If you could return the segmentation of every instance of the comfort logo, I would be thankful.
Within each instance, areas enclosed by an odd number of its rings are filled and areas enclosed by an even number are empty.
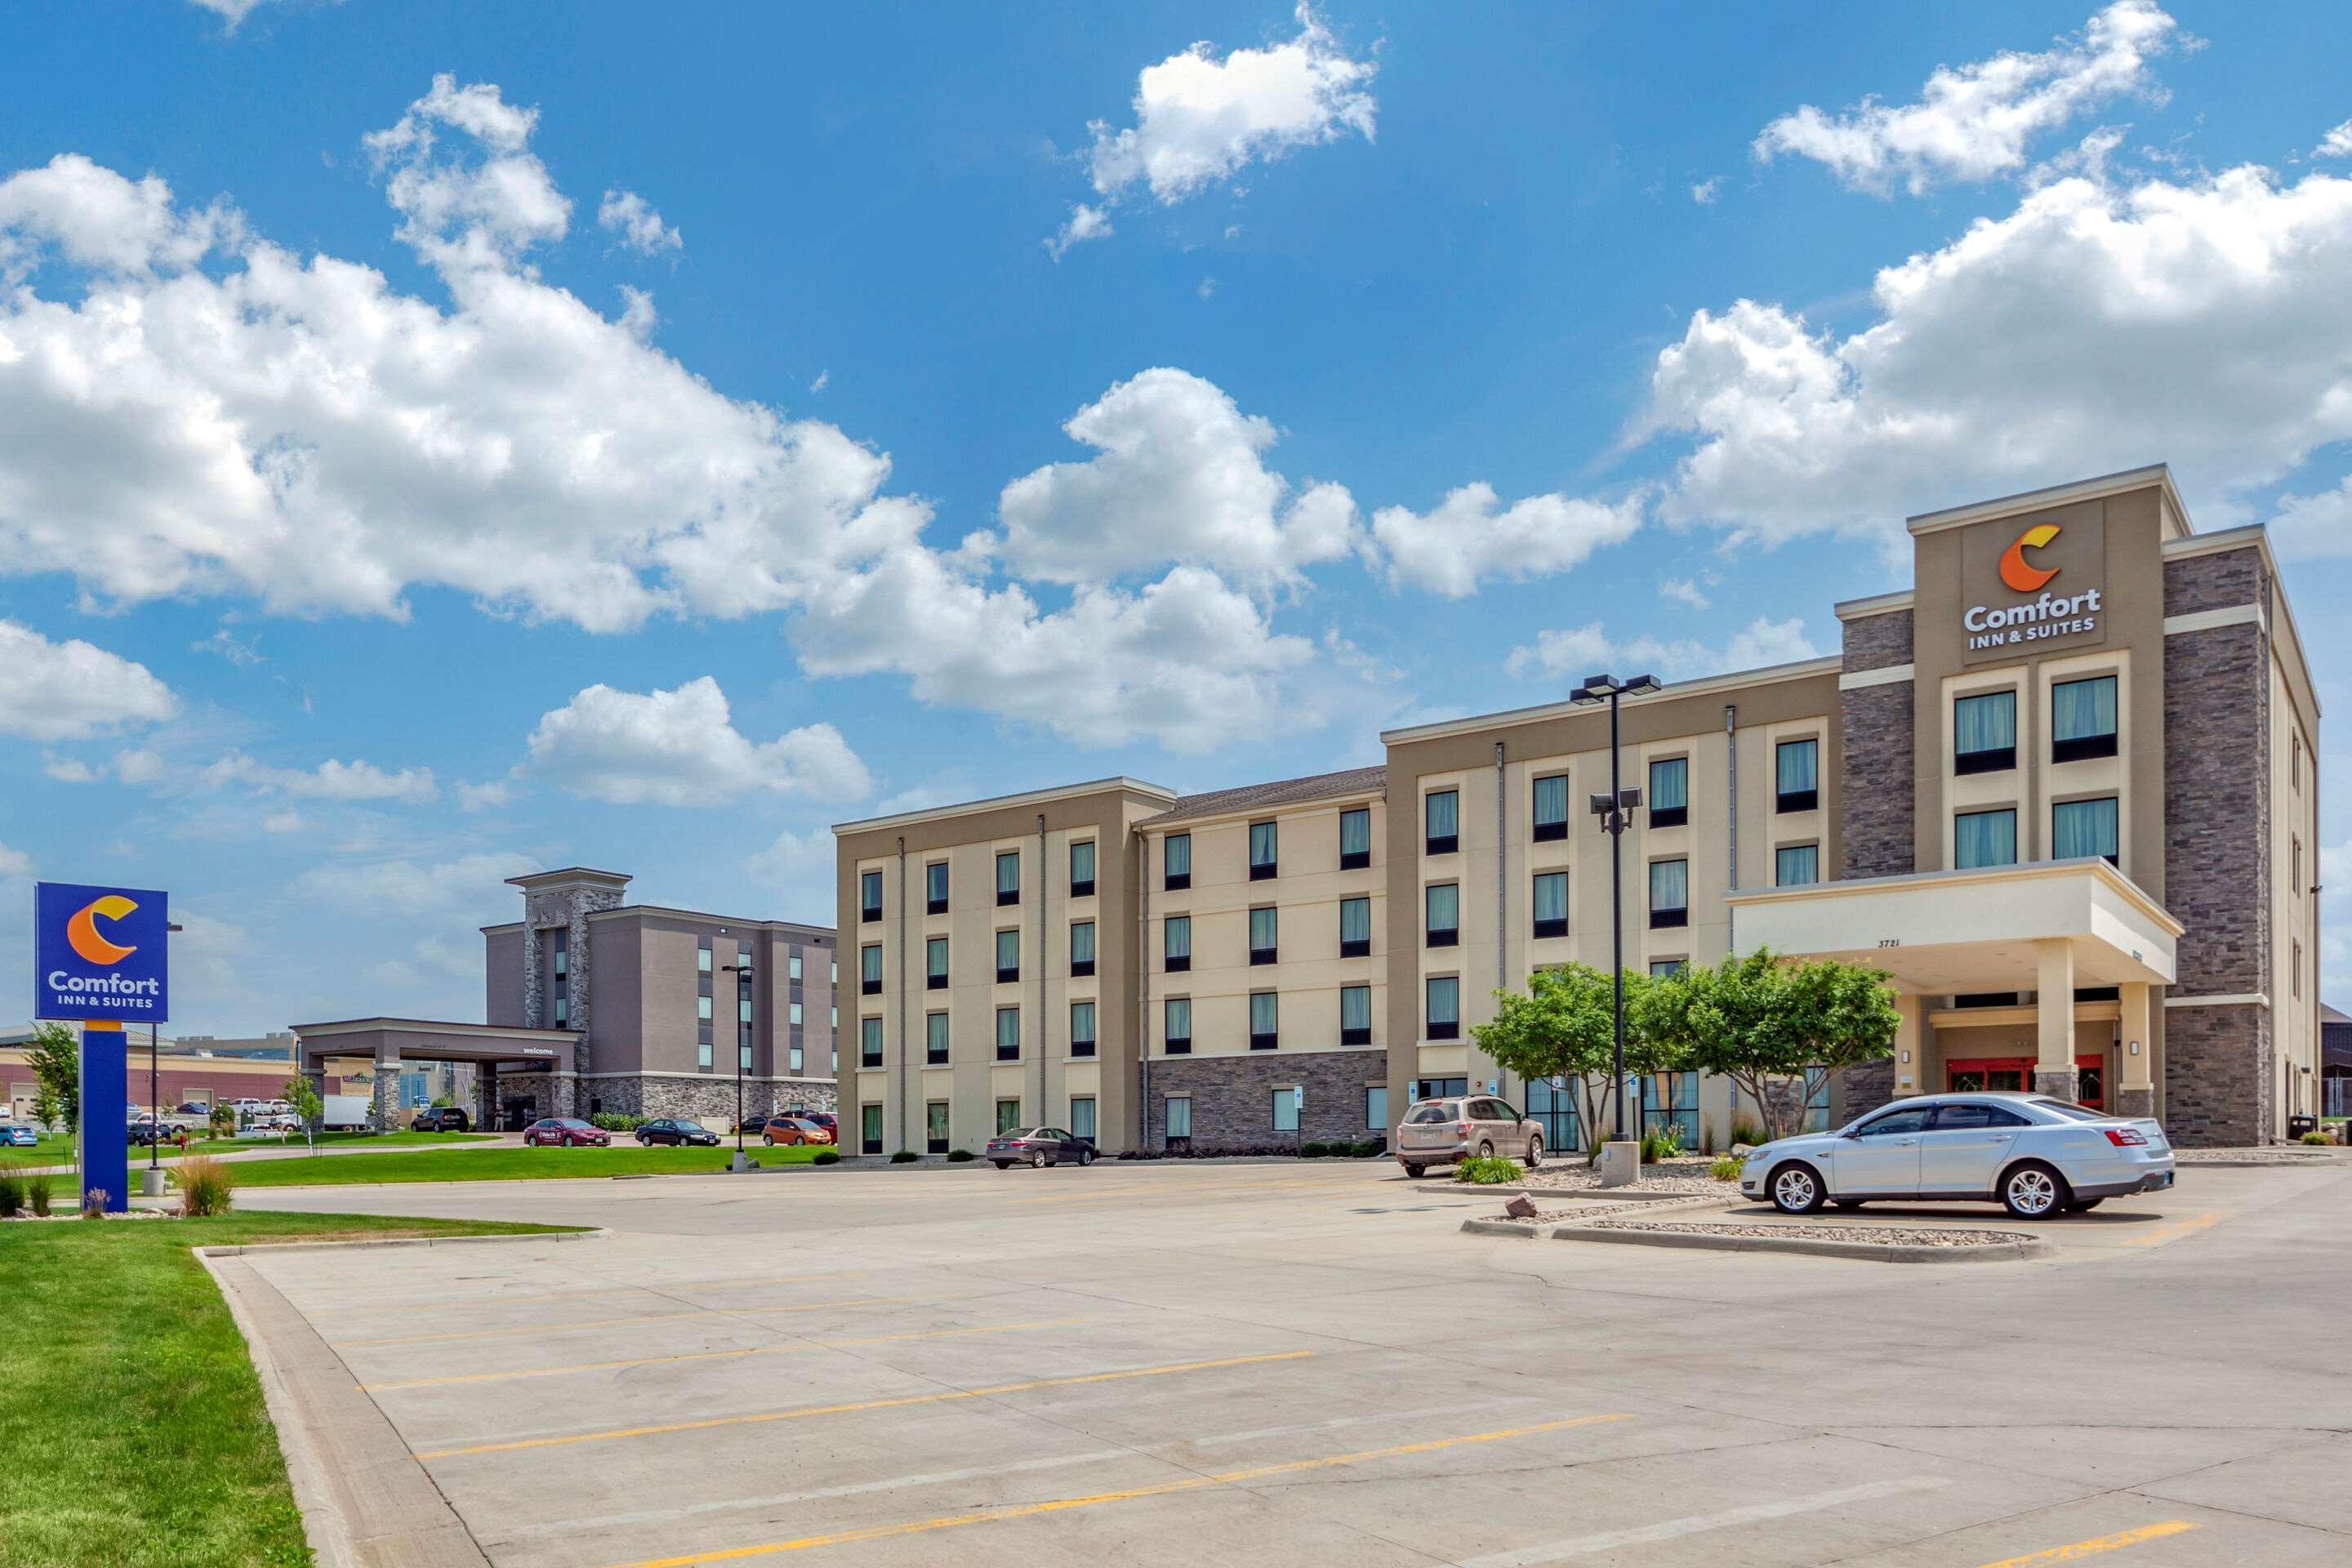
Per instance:
[[[137,910],[138,904],[130,899],[111,894],[97,899],[70,916],[66,928],[67,941],[78,955],[91,965],[107,966],[116,964],[138,950],[135,946],[112,942],[98,931],[97,921],[100,917],[110,922],[124,919]]]
[[[2021,595],[2032,595],[2042,589],[2058,574],[2058,568],[2039,569],[2028,562],[2025,552],[2050,544],[2061,532],[2061,525],[2042,524],[2028,530],[2002,555],[1999,563],[1999,575],[2009,588]]]

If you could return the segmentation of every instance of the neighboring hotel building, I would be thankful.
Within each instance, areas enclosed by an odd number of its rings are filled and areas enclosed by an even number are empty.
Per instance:
[[[1623,704],[1623,776],[1645,794],[1623,847],[1626,962],[1654,973],[1757,947],[1867,961],[1891,973],[1904,1022],[1895,1059],[1827,1089],[1841,1119],[1895,1096],[1969,1087],[2035,1089],[2163,1119],[2184,1143],[2267,1142],[2317,1107],[2316,697],[2262,529],[2196,535],[2162,467],[1912,518],[1916,590],[1841,605],[1842,655],[1675,685]],[[1585,1142],[1566,1095],[1507,1079],[1474,1045],[1493,994],[1549,963],[1610,963],[1609,846],[1585,803],[1608,786],[1608,713],[1565,702],[1389,731],[1385,765],[1190,796],[1123,777],[839,826],[839,909],[856,963],[838,1082],[845,1142],[869,1152],[974,1148],[1001,1125],[1045,1122],[1095,1135],[1104,1148],[1264,1148],[1381,1133],[1416,1094],[1497,1091],[1547,1121],[1556,1149]],[[1738,1105],[1727,1082],[1685,1080],[1675,1106],[1648,1101],[1645,1115],[1726,1142]]]

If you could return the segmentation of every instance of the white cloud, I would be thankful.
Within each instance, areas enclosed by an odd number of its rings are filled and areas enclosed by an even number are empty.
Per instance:
[[[110,765],[117,778],[126,784],[149,785],[162,782],[166,775],[166,764],[161,753],[150,747],[118,752]]]
[[[1724,176],[1717,175],[1689,186],[1690,196],[1696,204],[1703,205],[1713,205],[1717,201]]]
[[[2352,157],[2352,120],[2347,120],[2329,130],[2313,153],[2314,157]]]
[[[665,223],[656,209],[638,194],[615,187],[605,191],[598,208],[597,221],[600,227],[615,235],[625,247],[646,257],[683,249],[682,235],[678,229]]]
[[[820,827],[800,834],[783,830],[768,848],[752,856],[747,863],[764,904],[789,911],[785,917],[822,924],[833,924],[837,899],[835,840],[829,830]]]
[[[1712,523],[1770,543],[1824,530],[1900,542],[1899,519],[1913,511],[2163,459],[2174,464],[2209,528],[2239,513],[2231,494],[2287,478],[2315,449],[2352,437],[2352,181],[2315,173],[2286,187],[2250,166],[2180,184],[2153,179],[2123,190],[2070,178],[2025,195],[2011,216],[1979,220],[1954,243],[1881,271],[1874,286],[1878,319],[1849,336],[1820,331],[1781,306],[1748,300],[1695,315],[1682,339],[1660,353],[1633,440],[1686,435],[1696,442],[1658,503],[1667,521]]]
[[[544,868],[537,859],[514,852],[479,852],[436,863],[416,858],[394,858],[356,863],[319,865],[301,873],[291,885],[297,895],[341,907],[348,916],[446,914],[502,907],[512,896],[503,880]]]
[[[872,793],[872,776],[833,725],[823,722],[793,730],[765,744],[755,744],[733,727],[728,700],[717,680],[707,675],[672,690],[638,694],[594,684],[575,695],[566,706],[544,714],[528,740],[529,769],[587,797],[625,805],[719,805],[757,792],[796,793],[824,800],[855,800]]]
[[[2281,496],[2268,527],[2275,547],[2282,556],[2292,559],[2339,559],[2352,556],[2352,477],[2348,477],[2335,489],[2311,494]]]
[[[174,716],[179,704],[168,688],[144,667],[79,640],[53,642],[21,624],[0,619],[0,733],[41,742],[79,740],[132,726],[160,722]],[[5,517],[5,490],[0,487],[0,517]],[[5,338],[0,335],[0,353],[5,353]]]
[[[810,384],[809,390],[812,395],[823,393],[830,384],[830,369],[822,369]]]
[[[280,835],[295,833],[300,831],[303,826],[302,818],[296,809],[289,807],[269,815],[263,819],[262,826],[266,832]]]
[[[242,752],[232,752],[197,773],[196,782],[205,787],[216,789],[235,784],[261,795],[278,795],[338,802],[390,801],[421,805],[436,798],[438,793],[430,768],[404,769],[393,773],[363,761],[343,762],[331,759],[309,771],[268,766]],[[120,768],[126,782],[148,782],[145,777],[133,781],[130,768]]]
[[[2150,0],[2116,0],[2091,18],[2082,33],[2037,54],[2009,51],[1958,68],[1938,67],[1927,79],[1918,102],[1893,107],[1868,97],[1837,116],[1808,105],[1769,123],[1752,143],[1755,155],[1765,162],[1784,153],[1814,159],[1851,188],[1884,193],[1898,181],[1914,195],[1945,181],[1982,182],[2025,167],[2027,143],[2092,108],[2127,94],[2161,97],[2149,63],[2174,41],[2176,23]]]
[[[510,784],[504,781],[491,781],[477,784],[460,782],[455,785],[455,792],[461,810],[474,812],[502,807],[509,804],[515,793]]]
[[[1693,609],[1703,611],[1710,607],[1710,602],[1694,578],[1663,579],[1657,587],[1661,597],[1685,605]]]
[[[1689,638],[1663,639],[1649,634],[1622,644],[1612,642],[1600,623],[1539,633],[1533,644],[1514,648],[1505,664],[1515,678],[1580,679],[1605,669],[1629,679],[1635,673],[1653,673],[1668,681],[1753,669],[1820,657],[1799,618],[1776,621],[1761,616],[1719,647]]]
[[[26,877],[33,874],[34,865],[30,857],[4,844],[0,844],[0,878]]]
[[[1250,163],[1274,162],[1302,147],[1328,143],[1353,132],[1373,140],[1377,103],[1367,89],[1378,67],[1370,60],[1351,58],[1304,0],[1296,12],[1300,32],[1288,41],[1234,50],[1220,59],[1204,41],[1141,70],[1133,101],[1135,124],[1114,132],[1106,121],[1090,122],[1089,174],[1102,206],[1077,205],[1060,234],[1045,243],[1057,260],[1070,245],[1110,233],[1106,209],[1139,188],[1164,205],[1175,205],[1230,179]]]
[[[1205,301],[1213,298],[1218,289],[1218,280],[1213,276],[1204,276],[1195,289],[1196,297]]]
[[[1501,577],[1517,580],[1565,571],[1583,562],[1596,548],[1622,542],[1639,529],[1644,500],[1640,495],[1612,504],[1552,493],[1528,498],[1503,509],[1493,487],[1480,480],[1454,489],[1429,514],[1416,514],[1400,505],[1381,510],[1373,518],[1370,532],[1385,557],[1391,586],[1415,586],[1453,598],[1467,597],[1486,578]]]
[[[190,0],[193,4],[223,18],[225,34],[233,34],[252,13],[272,4],[289,4],[292,0]],[[325,4],[340,4],[341,0],[323,0]]]
[[[247,668],[267,662],[266,657],[260,654],[256,644],[240,641],[224,626],[205,638],[190,644],[190,651],[215,653],[237,668]]]
[[[1063,426],[1070,438],[1098,450],[1086,461],[1046,465],[1006,485],[998,504],[1005,532],[989,546],[1023,574],[1059,583],[1098,582],[1163,562],[1206,563],[1259,584],[1291,580],[1302,565],[1347,558],[1360,541],[1354,504],[1344,488],[1321,483],[1293,498],[1288,482],[1265,467],[1261,456],[1276,441],[1276,427],[1261,416],[1244,415],[1220,387],[1181,370],[1155,367],[1113,386]]]

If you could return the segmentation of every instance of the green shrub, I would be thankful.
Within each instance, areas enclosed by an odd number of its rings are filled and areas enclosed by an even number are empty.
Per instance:
[[[975,1157],[970,1150],[958,1148],[950,1151],[946,1157],[950,1163],[969,1163]]]
[[[2330,1134],[2321,1131],[2315,1130],[2305,1132],[2300,1139],[2301,1142],[2307,1145],[2331,1145],[2334,1141]]]
[[[1330,1152],[1325,1143],[1318,1141],[1311,1141],[1301,1144],[1297,1152],[1302,1158],[1323,1158]]]
[[[33,1214],[45,1218],[50,1215],[53,1196],[52,1177],[47,1173],[35,1173],[26,1177],[25,1184],[27,1202]]]
[[[1710,1168],[1710,1173],[1717,1181],[1737,1182],[1740,1176],[1743,1162],[1737,1158],[1727,1155],[1715,1160]]]
[[[1735,1118],[1732,1124],[1730,1141],[1733,1145],[1744,1144],[1751,1146],[1760,1145],[1767,1141],[1764,1131],[1758,1123],[1742,1117]]]
[[[0,1217],[13,1217],[22,1211],[25,1200],[24,1184],[21,1177],[13,1170],[0,1170]]]
[[[891,1153],[890,1162],[894,1163],[912,1163],[920,1158],[916,1152],[905,1148]]]
[[[601,1130],[617,1132],[634,1132],[651,1118],[623,1113],[599,1112],[588,1118],[592,1125]]]
[[[828,1165],[839,1163],[842,1157],[838,1150],[831,1148],[823,1148],[814,1155],[812,1163],[820,1165]]]
[[[1645,1130],[1640,1140],[1641,1159],[1645,1163],[1657,1163],[1679,1157],[1682,1152],[1677,1130],[1671,1126]]]
[[[1356,1142],[1350,1149],[1352,1155],[1359,1158],[1367,1158],[1378,1156],[1384,1152],[1384,1145],[1381,1140],[1371,1139]]]
[[[1483,1185],[1504,1184],[1517,1182],[1524,1176],[1524,1171],[1517,1161],[1497,1156],[1472,1157],[1459,1163],[1455,1168],[1454,1178],[1457,1182]]]
[[[232,1206],[232,1177],[228,1165],[210,1155],[191,1155],[184,1157],[173,1168],[173,1176],[182,1194],[182,1212],[184,1217],[207,1217],[227,1214]]]

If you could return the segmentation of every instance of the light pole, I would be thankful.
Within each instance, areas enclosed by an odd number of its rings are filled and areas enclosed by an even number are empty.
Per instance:
[[[1648,695],[1663,689],[1654,676],[1644,674],[1622,682],[1607,674],[1591,675],[1570,700],[1575,705],[1590,707],[1607,702],[1610,717],[1611,791],[1590,795],[1590,806],[1612,841],[1612,903],[1613,1034],[1613,1099],[1614,1142],[1622,1146],[1627,1141],[1624,1105],[1624,1002],[1622,942],[1622,837],[1630,822],[1630,812],[1641,805],[1641,792],[1622,785],[1620,749],[1620,703],[1624,695]],[[1637,1162],[1604,1163],[1602,1185],[1621,1184],[1633,1179]]]
[[[746,990],[753,971],[752,963],[743,962],[723,965],[723,971],[736,974],[738,989],[736,1068],[736,1114],[734,1119],[737,1142],[736,1168],[742,1169],[746,1161],[743,1142],[744,1097],[743,1071],[748,1052],[749,1023],[743,1018]]]
[[[160,1195],[163,1191],[163,1180],[160,1171],[160,1141],[163,1120],[160,1107],[158,1022],[150,1022],[150,1171],[142,1185],[144,1195]],[[180,924],[167,922],[166,932],[175,933],[184,930]]]

